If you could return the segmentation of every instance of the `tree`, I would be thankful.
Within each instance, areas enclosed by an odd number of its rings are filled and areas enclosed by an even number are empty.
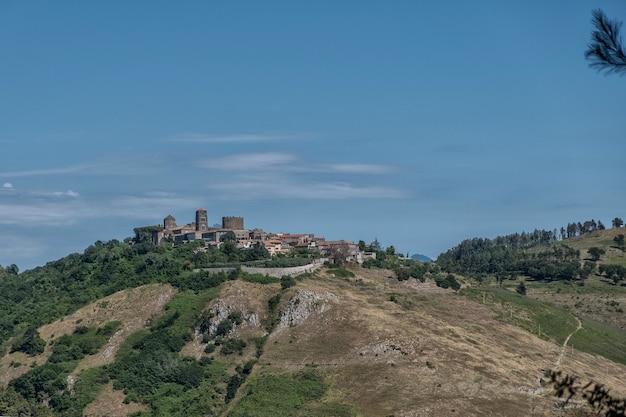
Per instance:
[[[402,267],[398,267],[394,269],[395,274],[398,281],[404,281],[409,279],[411,275],[410,274],[410,270],[407,268]]]
[[[231,230],[223,234],[220,238],[220,242],[236,242],[237,240],[236,234]]]
[[[606,417],[615,417],[626,416],[626,399],[615,397],[610,394],[609,389],[602,385],[597,383],[589,382],[583,385],[577,377],[564,374],[560,371],[556,371],[548,370],[547,375],[556,392],[555,393],[557,397],[561,398],[565,397],[565,404],[578,397],[582,397],[592,408],[596,412],[598,416],[602,415]]]
[[[612,224],[613,228],[618,228],[623,226],[623,220],[620,218],[617,217],[612,220]]]
[[[287,275],[283,275],[281,278],[280,283],[281,283],[281,287],[283,290],[292,287],[292,286],[296,285],[296,280],[291,276]]]
[[[45,342],[40,336],[36,329],[30,329],[26,330],[21,336],[16,337],[10,349],[10,353],[20,351],[32,356],[43,353],[45,346]]]
[[[605,250],[597,247],[592,247],[587,250],[587,252],[593,261],[598,261],[603,254],[605,254]]]
[[[228,261],[232,262],[235,261],[239,261],[240,259],[240,252],[235,242],[230,241],[225,241],[220,247],[220,251],[226,255],[227,255]]]
[[[526,287],[524,282],[522,280],[516,288],[516,292],[520,295],[525,296],[527,291]]]
[[[11,275],[18,275],[19,271],[19,267],[16,264],[12,264],[8,266],[5,269],[6,272]]]
[[[594,262],[586,261],[584,261],[584,263],[580,271],[580,275],[581,279],[585,279],[589,277],[593,272],[594,271],[596,266]]]
[[[616,243],[617,247],[623,251],[625,251],[626,249],[626,245],[625,238],[624,234],[620,234],[614,237],[614,242]]]
[[[329,251],[329,257],[333,259],[334,264],[339,266],[343,266],[347,263],[350,256],[350,246],[348,242],[342,241],[341,243],[332,245]]]
[[[616,264],[607,264],[603,265],[600,265],[599,269],[599,273],[605,275],[607,279],[612,280],[616,284],[625,279],[626,277],[626,267]]]
[[[461,287],[460,283],[456,280],[455,276],[451,274],[449,274],[445,277],[437,276],[435,278],[435,282],[437,286],[445,289],[450,288],[451,288],[456,291],[458,291]]]
[[[592,63],[588,64],[599,71],[604,71],[607,73],[626,73],[626,51],[622,45],[620,30],[622,23],[616,20],[612,20],[607,17],[601,9],[592,10],[592,21],[594,28],[591,33],[591,41],[584,56]]]

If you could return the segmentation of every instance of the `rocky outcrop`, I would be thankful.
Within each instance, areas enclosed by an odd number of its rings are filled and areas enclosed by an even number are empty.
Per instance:
[[[294,297],[290,299],[288,304],[281,314],[280,321],[276,330],[280,331],[288,327],[294,326],[304,322],[310,316],[315,313],[322,313],[329,308],[329,302],[333,301],[337,299],[335,295],[329,292],[323,293],[318,293],[311,291],[298,289]]]

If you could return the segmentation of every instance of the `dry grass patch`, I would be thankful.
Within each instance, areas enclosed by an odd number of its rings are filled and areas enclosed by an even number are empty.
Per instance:
[[[96,398],[97,399],[86,406],[82,414],[86,417],[124,417],[136,412],[147,410],[147,407],[141,404],[135,403],[123,403],[126,396],[122,391],[117,391],[113,389],[112,383],[108,383]]]
[[[70,334],[79,326],[95,326],[99,327],[111,321],[119,321],[123,324],[102,349],[94,355],[88,356],[80,362],[73,374],[77,374],[83,369],[111,363],[118,348],[128,335],[147,326],[150,320],[158,316],[176,291],[170,285],[151,284],[136,288],[118,292],[80,309],[72,314],[38,329],[40,336],[46,343],[45,351],[40,355],[30,357],[20,352],[16,352],[6,355],[0,359],[0,382],[5,386],[13,379],[25,374],[35,364],[44,364],[52,353],[51,343],[58,338],[66,334]],[[19,368],[14,365],[20,363]]]
[[[378,416],[461,415],[468,416],[491,415],[524,416],[531,415],[554,415],[549,391],[545,391],[541,384],[544,370],[553,366],[560,353],[560,346],[541,339],[517,327],[498,321],[490,308],[449,291],[413,280],[402,282],[387,278],[385,273],[367,271],[349,280],[330,277],[302,282],[298,288],[319,293],[333,292],[337,299],[327,303],[326,308],[312,313],[305,321],[270,336],[261,362],[291,370],[309,367],[324,369],[335,381],[334,388],[342,392],[348,402],[357,405],[361,417]],[[561,369],[616,387],[620,386],[617,375],[626,373],[626,367],[613,364],[614,376],[607,375],[597,365],[605,360],[575,351],[571,358],[565,355]],[[398,302],[392,302],[387,299],[388,292],[396,293]],[[335,285],[337,279],[343,285]]]

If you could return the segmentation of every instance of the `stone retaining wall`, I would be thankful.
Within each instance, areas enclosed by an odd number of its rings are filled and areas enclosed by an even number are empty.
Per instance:
[[[284,275],[288,275],[292,276],[314,271],[322,266],[329,258],[321,258],[313,261],[313,263],[301,266],[292,267],[276,268],[252,267],[244,266],[240,267],[242,271],[251,274],[260,274],[278,278],[282,277]],[[219,268],[203,268],[202,270],[211,273],[230,272],[236,269],[235,267],[221,267]]]

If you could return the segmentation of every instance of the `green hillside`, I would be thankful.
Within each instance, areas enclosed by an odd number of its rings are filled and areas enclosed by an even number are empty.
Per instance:
[[[139,240],[97,242],[84,251],[18,275],[13,267],[5,269],[0,284],[0,341],[4,353],[0,361],[0,415],[63,416],[372,416],[409,415],[417,410],[431,410],[432,415],[552,415],[554,400],[544,378],[545,369],[558,369],[603,383],[626,397],[620,378],[626,373],[626,287],[623,280],[601,273],[600,265],[623,265],[623,253],[614,240],[622,229],[608,229],[550,243],[520,248],[483,239],[466,240],[432,263],[401,259],[388,249],[362,265],[329,265],[312,274],[280,279],[234,271],[211,273],[201,270],[209,266],[236,266],[248,263],[278,267],[301,263],[303,259],[270,259],[260,251],[237,250],[200,252],[194,244],[166,248]],[[605,250],[587,276],[580,275],[591,247]]]

